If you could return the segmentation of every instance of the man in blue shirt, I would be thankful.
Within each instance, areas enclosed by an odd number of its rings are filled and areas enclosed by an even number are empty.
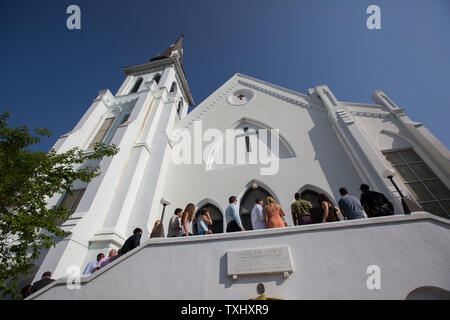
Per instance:
[[[353,196],[348,193],[347,189],[342,187],[339,190],[341,197],[338,203],[340,209],[342,213],[347,220],[362,219],[366,217],[364,210],[361,204],[359,199]]]
[[[225,212],[225,216],[227,225],[226,232],[246,231],[245,230],[242,225],[241,218],[240,220],[239,211],[237,205],[237,199],[234,195],[229,198],[229,203],[230,203]]]
[[[85,269],[83,273],[83,275],[90,275],[95,272],[101,259],[105,258],[103,253],[99,253],[97,256],[97,259],[98,260],[89,262]]]

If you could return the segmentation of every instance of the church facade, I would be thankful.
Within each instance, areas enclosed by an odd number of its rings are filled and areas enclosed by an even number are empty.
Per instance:
[[[65,278],[70,265],[82,268],[100,252],[106,253],[112,248],[118,249],[137,226],[143,229],[142,243],[148,238],[156,221],[161,219],[166,235],[169,220],[176,208],[183,208],[189,203],[195,204],[197,212],[207,206],[213,220],[213,236],[204,236],[197,246],[186,239],[154,239],[159,249],[176,241],[185,242],[191,256],[208,237],[216,239],[217,250],[227,250],[226,239],[240,247],[264,245],[265,231],[270,239],[277,236],[274,230],[251,231],[250,212],[257,198],[273,197],[285,210],[287,226],[274,243],[289,236],[290,232],[330,227],[320,224],[294,227],[289,208],[297,191],[312,203],[315,211],[320,211],[317,196],[323,192],[336,206],[339,199],[339,187],[345,187],[358,198],[360,184],[365,183],[375,190],[383,193],[394,205],[397,216],[372,219],[393,223],[414,217],[418,211],[428,212],[426,219],[438,221],[447,236],[450,213],[450,152],[424,125],[408,118],[404,108],[400,107],[382,91],[375,91],[372,97],[374,104],[339,101],[327,85],[319,85],[302,94],[241,74],[236,74],[190,112],[188,108],[194,104],[183,67],[183,52],[181,37],[166,52],[144,64],[124,68],[125,80],[115,95],[108,90],[102,90],[73,130],[60,137],[54,146],[58,153],[77,146],[89,152],[96,141],[116,145],[121,149],[116,156],[98,161],[102,173],[88,184],[78,182],[73,185],[74,195],[61,195],[50,200],[49,205],[66,205],[73,214],[62,226],[71,234],[62,240],[43,257],[35,279],[49,269],[55,278]],[[246,232],[239,235],[226,235],[225,212],[229,196],[236,196]],[[401,200],[403,195],[408,200],[411,216],[405,216]],[[449,265],[449,250],[438,258]],[[161,254],[162,263],[172,263],[174,259]],[[290,288],[288,298],[295,298],[295,290]],[[332,296],[316,294],[309,297],[327,298]],[[206,298],[207,294],[203,292],[192,298]],[[448,282],[435,284],[450,289]],[[296,245],[287,240],[291,252]],[[395,186],[387,177],[391,173]],[[340,221],[332,224],[344,224],[350,221]],[[380,232],[373,237],[383,237]],[[226,158],[231,151],[233,158]],[[308,297],[303,293],[297,297]],[[171,298],[163,294],[160,298]]]

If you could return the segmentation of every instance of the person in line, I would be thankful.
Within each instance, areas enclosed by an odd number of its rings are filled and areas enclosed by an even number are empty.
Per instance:
[[[312,204],[308,201],[304,200],[301,199],[301,195],[298,191],[294,196],[295,200],[291,205],[291,211],[293,219],[294,224],[295,226],[300,225],[310,224],[311,222],[311,216],[310,209],[312,208]]]
[[[46,286],[54,281],[56,281],[55,280],[51,278],[51,272],[49,271],[43,273],[41,280],[38,281],[34,283],[33,284],[30,291],[30,295],[33,294]]]
[[[103,253],[99,253],[95,261],[92,261],[88,263],[83,272],[83,275],[86,276],[90,275],[96,271],[99,264],[100,260],[104,258],[104,254]]]
[[[189,203],[186,207],[182,215],[181,222],[182,232],[182,236],[192,236],[193,234],[193,226],[192,224],[194,220],[195,209],[195,205],[193,203]]]
[[[339,221],[338,215],[337,215],[340,210],[341,209],[336,208],[325,194],[321,193],[318,197],[318,201],[321,207],[322,211],[322,223]]]
[[[265,220],[267,228],[277,228],[284,227],[287,225],[286,224],[283,218],[285,214],[280,205],[276,203],[274,199],[273,198],[269,196],[266,200],[266,205],[264,209]]]
[[[134,228],[133,235],[128,238],[125,242],[121,249],[119,249],[119,255],[117,256],[121,256],[132,250],[140,245],[140,241],[142,234],[142,229],[138,228]]]
[[[161,220],[157,220],[154,225],[152,231],[150,235],[150,238],[153,238],[164,237],[163,230],[161,222]]]
[[[208,225],[212,225],[213,223],[209,212],[207,208],[201,208],[199,218],[197,224],[198,233],[199,235],[212,234],[213,232],[212,230],[208,228]]]
[[[182,236],[181,218],[183,211],[181,208],[177,208],[174,212],[174,214],[171,218],[169,223],[168,232],[168,237],[178,237]]]
[[[343,215],[345,217],[349,220],[361,219],[365,219],[366,217],[364,210],[361,204],[359,199],[352,195],[350,195],[345,187],[340,187],[339,191],[341,198],[338,203],[338,204]]]
[[[371,191],[369,186],[366,184],[361,184],[360,188],[361,194],[360,201],[368,217],[377,217],[390,215],[394,215],[394,209],[393,205],[387,198],[384,194],[375,191]]]
[[[226,232],[232,232],[245,231],[245,229],[242,224],[237,204],[237,199],[234,195],[229,198],[229,205],[226,210],[225,212],[226,222],[227,223]]]
[[[109,252],[108,257],[103,258],[100,260],[98,265],[98,269],[100,269],[111,262],[118,256],[117,254],[117,250],[113,249],[112,248]]]
[[[265,214],[264,216],[263,205],[263,200],[259,199],[256,199],[256,202],[251,212],[251,219],[253,230],[255,230],[266,229]]]
[[[26,299],[30,294],[32,286],[31,284],[28,284],[23,287],[22,286],[21,292],[21,296],[22,300]]]

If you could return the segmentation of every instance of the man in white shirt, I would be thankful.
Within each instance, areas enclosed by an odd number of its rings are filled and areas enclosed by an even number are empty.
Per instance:
[[[266,229],[265,220],[263,209],[262,204],[263,206],[263,200],[259,199],[256,199],[256,203],[251,212],[251,219],[253,230]]]

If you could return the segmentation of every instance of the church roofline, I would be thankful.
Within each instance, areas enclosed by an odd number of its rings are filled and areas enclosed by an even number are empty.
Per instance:
[[[135,65],[122,68],[126,76],[131,75],[136,73],[148,71],[157,68],[166,66],[172,64],[174,65],[181,82],[182,88],[186,96],[189,106],[194,106],[194,101],[188,85],[185,73],[183,68],[181,65],[177,56],[168,57],[163,59],[151,61],[143,64]]]
[[[272,83],[261,80],[250,76],[239,73],[236,73],[235,76],[237,76],[250,80],[257,82],[261,84],[269,86],[275,89],[283,91],[297,96],[306,99],[312,99],[317,100],[317,99],[308,95],[304,94],[279,86]]]

